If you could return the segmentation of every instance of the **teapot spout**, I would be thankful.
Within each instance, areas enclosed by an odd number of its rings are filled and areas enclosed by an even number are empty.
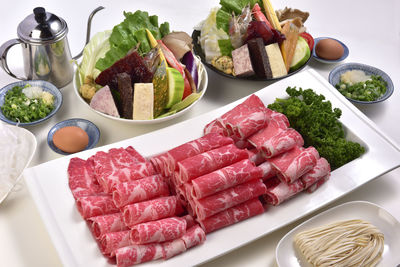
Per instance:
[[[87,30],[86,39],[84,47],[86,46],[86,44],[90,41],[91,31],[91,24],[93,17],[96,13],[105,8],[102,6],[100,6],[93,10],[89,16],[87,24]],[[82,56],[83,52],[83,48],[79,54],[74,57],[73,56],[73,60],[76,60]]]

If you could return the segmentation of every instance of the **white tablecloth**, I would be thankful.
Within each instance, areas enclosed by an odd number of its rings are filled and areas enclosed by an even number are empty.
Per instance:
[[[400,96],[396,86],[400,83],[400,16],[398,16],[400,5],[398,1],[347,1],[343,0],[333,1],[272,1],[275,8],[294,7],[311,13],[306,25],[309,32],[315,37],[329,36],[339,39],[349,47],[350,55],[344,62],[360,62],[377,67],[385,71],[393,79],[395,91],[391,98],[380,104],[357,107],[380,127],[383,131],[397,143],[400,143],[400,127],[398,121],[400,110],[398,103]],[[99,1],[89,0],[49,1],[16,0],[3,2],[0,11],[0,44],[17,36],[17,25],[39,5],[66,20],[69,28],[68,38],[73,56],[83,48],[85,38],[87,17],[95,7],[102,5],[107,7],[95,16],[92,25],[92,33],[111,28],[123,19],[123,11],[145,10],[159,16],[159,21],[169,21],[172,30],[180,30],[191,33],[194,26],[207,16],[210,9],[218,5],[218,1],[207,0],[199,1],[164,1],[160,0],[136,1],[129,0]],[[62,156],[51,151],[46,142],[47,133],[52,126],[59,121],[69,118],[78,117],[90,120],[100,128],[101,138],[98,146],[104,145],[150,132],[207,112],[250,94],[270,84],[266,82],[241,81],[222,77],[208,69],[209,84],[206,94],[200,103],[184,116],[164,123],[148,126],[135,126],[106,119],[88,110],[76,97],[72,83],[61,89],[64,99],[63,106],[53,118],[39,125],[26,128],[36,135],[38,143],[36,154],[30,167]],[[21,183],[19,190],[11,195],[0,207],[0,265],[12,267],[29,266],[62,266],[61,262],[25,184]],[[207,263],[203,266],[276,266],[275,257],[275,247],[284,234],[310,216],[303,219]],[[400,199],[400,170],[396,169],[365,185],[320,211],[344,202],[355,200],[366,200],[384,207],[400,221],[400,210],[398,206]],[[14,48],[10,51],[8,60],[10,68],[17,73],[23,75],[22,55],[19,48]],[[330,70],[335,66],[321,63],[311,59],[309,66],[327,78]],[[0,83],[1,87],[15,80],[0,70]]]

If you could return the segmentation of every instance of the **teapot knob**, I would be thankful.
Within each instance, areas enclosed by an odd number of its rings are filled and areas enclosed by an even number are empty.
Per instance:
[[[46,12],[44,8],[42,7],[37,7],[33,9],[34,15],[35,15],[35,19],[39,24],[45,22],[46,18]]]

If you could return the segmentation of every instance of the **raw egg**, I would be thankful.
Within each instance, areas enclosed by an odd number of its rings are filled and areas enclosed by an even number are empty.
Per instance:
[[[344,49],[342,45],[337,41],[333,39],[327,38],[328,39],[323,39],[321,40],[316,44],[315,51],[318,57],[329,60],[335,60],[341,58],[344,52]]]
[[[84,150],[87,146],[89,142],[89,136],[84,130],[79,127],[75,126],[66,126],[56,131],[53,136],[53,142],[56,147],[65,152],[69,153],[73,153],[78,152]]]

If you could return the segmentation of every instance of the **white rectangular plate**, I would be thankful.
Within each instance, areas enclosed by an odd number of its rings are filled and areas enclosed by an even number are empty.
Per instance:
[[[271,207],[263,214],[207,235],[207,239],[204,244],[166,261],[155,261],[150,264],[165,266],[183,266],[199,264],[226,253],[290,223],[326,205],[350,192],[369,181],[399,166],[400,162],[400,151],[393,142],[378,129],[374,124],[339,93],[322,77],[313,70],[307,70],[277,82],[255,93],[267,104],[272,103],[277,97],[282,98],[287,96],[285,90],[288,86],[294,86],[313,89],[317,92],[324,94],[327,99],[331,101],[333,106],[341,109],[343,113],[341,120],[347,130],[348,138],[361,142],[366,148],[366,153],[361,157],[332,172],[331,178],[327,183],[312,194],[302,193],[294,198],[276,207]],[[71,155],[42,164],[26,170],[25,177],[32,196],[37,206],[53,242],[65,266],[110,266],[105,257],[101,255],[85,223],[80,216],[76,209],[74,200],[68,186],[67,168]],[[97,151],[105,151],[114,147],[124,147],[131,145],[144,155],[148,157],[165,151],[183,143],[202,136],[203,127],[213,119],[221,115],[243,101],[242,99],[228,105],[200,116],[160,130],[144,135],[73,155],[86,159]]]
[[[384,249],[381,260],[378,265],[381,266],[396,266],[399,262],[400,257],[398,253],[400,250],[400,224],[389,212],[375,204],[364,201],[353,201],[334,207],[311,218],[290,231],[282,238],[277,247],[276,252],[276,259],[279,267],[289,267],[312,266],[306,260],[304,256],[299,255],[294,246],[294,237],[297,233],[317,227],[340,221],[357,219],[366,221],[377,227],[384,235]]]

